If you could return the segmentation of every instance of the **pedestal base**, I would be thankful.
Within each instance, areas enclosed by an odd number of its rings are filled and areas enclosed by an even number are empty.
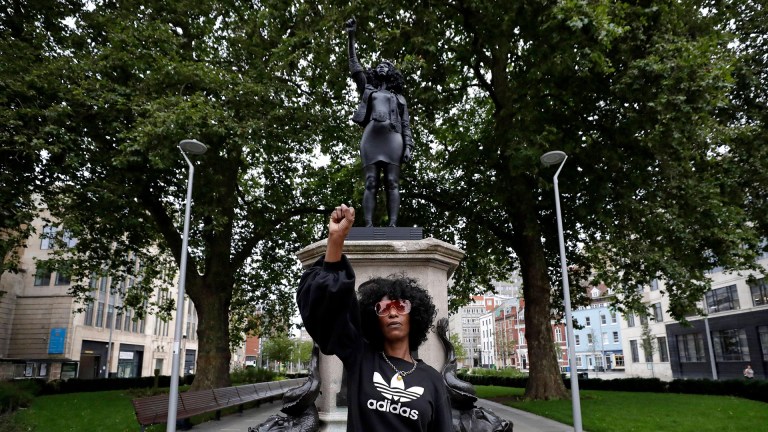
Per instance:
[[[345,408],[335,408],[330,412],[320,412],[320,417],[321,425],[320,432],[346,432],[347,426],[348,410]]]
[[[448,316],[448,281],[465,254],[462,250],[445,242],[432,238],[417,240],[346,240],[344,251],[356,274],[356,287],[374,277],[405,276],[415,279],[432,297],[437,310],[436,320]],[[321,355],[319,366],[321,379],[321,394],[316,403],[322,419],[326,418],[331,419],[343,409],[336,407],[336,396],[341,387],[343,366],[338,358]],[[419,347],[417,354],[423,361],[440,372],[445,362],[445,354],[442,344],[434,332],[430,332],[426,342]],[[304,267],[309,267],[326,251],[326,240],[308,246],[300,251],[297,255]],[[392,232],[401,228],[371,228],[367,230],[383,230]]]

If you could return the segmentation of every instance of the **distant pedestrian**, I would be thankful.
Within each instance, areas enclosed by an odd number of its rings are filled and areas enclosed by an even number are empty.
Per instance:
[[[748,364],[746,368],[743,372],[743,374],[746,379],[750,379],[750,380],[754,378],[754,372],[750,365]]]

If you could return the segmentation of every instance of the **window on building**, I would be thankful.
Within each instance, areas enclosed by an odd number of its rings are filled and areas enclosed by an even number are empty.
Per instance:
[[[62,272],[56,272],[56,274],[55,285],[60,286],[69,285],[70,283],[70,276]]]
[[[588,345],[592,345],[593,343],[593,335],[591,334],[587,334],[587,339]]]
[[[635,323],[634,314],[628,314],[627,316],[626,314],[627,326],[630,327],[634,327],[635,325]]]
[[[652,363],[653,361],[653,351],[652,340],[651,343],[644,343],[644,341],[641,341],[641,348],[642,346],[645,362]]]
[[[614,361],[615,367],[623,367],[625,366],[624,361],[624,356],[618,354],[614,356]]]
[[[655,303],[652,305],[653,313],[653,318],[655,322],[663,322],[663,311],[661,303]]]
[[[648,317],[645,313],[644,311],[638,316],[641,327],[642,326],[647,326],[648,324]]]
[[[716,289],[710,291],[705,294],[708,312],[711,313],[739,309],[740,307],[736,286],[736,284]]]
[[[54,249],[54,241],[56,234],[58,228],[50,226],[45,226],[42,233],[40,237],[41,241],[40,249],[45,250]]]
[[[77,243],[77,239],[75,239],[72,235],[70,231],[66,230],[65,230],[62,237],[62,240],[66,248],[70,248],[74,247]]]
[[[653,291],[659,290],[659,283],[657,279],[653,279],[655,280],[652,280],[650,286],[650,290]]]
[[[762,354],[763,361],[768,361],[768,326],[760,326],[757,328],[759,337]]]
[[[129,332],[132,319],[132,310],[130,309],[125,310],[124,323],[123,331]]]
[[[610,314],[611,318],[611,322],[612,324],[616,324],[617,322],[617,314],[615,312],[611,312]]]
[[[700,362],[705,362],[705,349],[702,333],[696,333],[692,334],[679,335],[676,337],[679,353],[680,363]]]
[[[114,325],[115,330],[122,330],[123,322],[123,313],[122,309],[118,309],[117,312],[115,319],[115,327]],[[159,319],[158,317],[158,321],[160,321]]]
[[[600,316],[601,322],[603,325],[607,324],[607,319],[606,315],[601,314]]]
[[[639,358],[638,341],[636,340],[629,340],[630,344],[631,358],[633,363],[639,363]]]
[[[610,343],[609,338],[609,336],[607,332],[603,332],[602,335],[602,344],[605,345],[609,344]]]
[[[99,327],[103,327],[104,304],[104,303],[105,302],[99,302],[97,306],[96,319],[96,321],[95,326]]]
[[[764,277],[758,280],[749,284],[754,307],[768,304],[768,286]]]
[[[580,335],[574,335],[574,341],[576,346],[580,346]]]
[[[715,355],[717,361],[750,361],[749,351],[747,341],[745,329],[730,329],[713,332],[713,344]]]
[[[619,343],[619,335],[618,331],[615,331],[612,333],[613,337],[613,343]]]
[[[589,327],[590,325],[591,327],[591,318],[589,317],[585,317],[585,326]]]
[[[93,324],[94,311],[93,304],[92,302],[89,302],[86,306],[84,313],[85,315],[84,320],[84,324],[87,326],[92,326]]]
[[[576,364],[577,368],[581,368],[583,364],[583,361],[581,356],[577,356],[576,359]]]
[[[108,328],[112,328],[114,320],[114,306],[112,305],[108,305],[107,309],[106,322],[105,327]]]
[[[656,341],[657,341],[658,350],[661,363],[662,362],[669,362],[669,359],[667,343],[667,337],[657,337]]]
[[[52,272],[44,267],[38,267],[35,274],[35,278],[34,285],[37,286],[49,286],[51,281]]]
[[[595,287],[591,291],[591,297],[595,298],[599,297],[600,291],[599,293],[599,289]]]
[[[562,342],[562,332],[561,328],[557,327],[555,329],[555,341],[558,342]]]

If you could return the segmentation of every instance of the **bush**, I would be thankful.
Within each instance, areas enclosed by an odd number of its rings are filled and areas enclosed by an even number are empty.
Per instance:
[[[701,394],[714,395],[730,395],[763,402],[768,402],[768,382],[760,380],[730,380],[716,381],[705,379],[676,379],[669,383],[669,391],[675,393]]]
[[[39,392],[42,384],[36,380],[19,380],[17,381],[8,381],[0,382],[0,413],[7,413],[23,407],[28,407],[34,398]]]
[[[277,373],[270,370],[261,368],[248,367],[246,368],[237,368],[230,373],[230,378],[232,385],[265,382],[273,381],[277,379],[278,375]]]
[[[42,389],[41,394],[56,394],[120,390],[147,388],[151,388],[154,386],[156,377],[152,376],[146,377],[126,378],[84,379],[73,378],[66,380],[56,380],[46,383]],[[158,383],[159,387],[170,387],[170,376],[158,376]],[[190,385],[194,379],[194,375],[181,376],[179,381],[180,385]]]
[[[657,378],[628,378],[605,380],[597,378],[589,378],[587,379],[579,379],[579,388],[585,390],[593,390],[637,392],[701,394],[708,395],[729,395],[762,402],[768,402],[768,381],[758,380],[730,380],[716,381],[705,379],[677,379],[667,383]],[[527,376],[521,377],[504,376],[491,373],[487,370],[474,369],[472,375],[464,373],[458,374],[458,378],[474,385],[482,385],[527,388]],[[570,376],[564,373],[563,377],[566,387],[570,388]]]
[[[502,377],[517,378],[523,378],[528,376],[528,374],[513,368],[493,369],[479,368],[471,369],[471,375],[486,376]],[[463,370],[459,373],[465,373]]]

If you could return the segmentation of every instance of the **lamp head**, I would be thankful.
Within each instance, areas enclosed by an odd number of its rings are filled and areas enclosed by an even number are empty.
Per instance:
[[[542,164],[546,166],[550,166],[558,164],[565,160],[567,154],[562,151],[557,150],[551,151],[546,153],[540,157]]]
[[[207,150],[207,146],[199,141],[194,139],[185,139],[179,142],[179,148],[183,151],[188,154],[197,155],[204,154]]]

